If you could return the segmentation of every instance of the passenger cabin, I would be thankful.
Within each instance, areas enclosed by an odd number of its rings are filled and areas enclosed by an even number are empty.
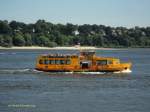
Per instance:
[[[37,67],[39,70],[50,71],[69,71],[73,69],[74,69],[74,66],[75,68],[78,64],[79,57],[76,55],[60,55],[54,54],[56,55],[51,55],[39,56],[37,62]]]

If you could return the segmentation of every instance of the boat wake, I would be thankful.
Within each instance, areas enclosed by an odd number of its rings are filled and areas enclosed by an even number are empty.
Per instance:
[[[124,71],[111,72],[63,72],[64,74],[79,74],[92,75],[99,75],[112,74],[127,74],[133,72],[130,70],[122,70]],[[62,73],[62,72],[61,72],[61,73]]]
[[[129,69],[126,70],[114,72],[112,73],[129,73],[133,72]]]
[[[92,74],[90,75],[95,74],[96,75],[101,74],[105,74],[105,72],[71,72],[73,75],[74,73],[77,74],[83,74],[87,75],[85,74],[89,75]],[[70,72],[65,72],[66,75],[68,73],[69,75]]]
[[[0,74],[17,74],[24,73],[28,74],[33,73],[39,73],[43,71],[38,71],[34,69],[29,68],[31,69],[27,68],[22,68],[18,69],[12,68],[14,69],[0,69]]]

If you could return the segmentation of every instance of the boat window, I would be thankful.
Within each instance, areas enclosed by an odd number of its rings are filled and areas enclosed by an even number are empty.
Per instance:
[[[107,65],[107,60],[98,60],[97,63],[97,65]]]
[[[55,56],[50,56],[52,55],[48,56],[49,58],[53,58]]]
[[[60,60],[60,64],[65,64],[65,60]]]
[[[72,58],[76,58],[78,57],[74,55],[72,56],[70,57]]]
[[[113,64],[112,60],[108,60],[107,63],[108,64]]]
[[[68,58],[70,58],[70,56],[65,56]]]
[[[60,64],[60,60],[55,60],[55,64]]]
[[[43,64],[43,60],[39,60],[39,64]]]
[[[52,65],[50,64],[55,64],[55,60],[49,60],[49,64]]]
[[[52,64],[52,60],[49,60],[49,64]]]
[[[49,64],[55,64],[55,60],[49,60]]]
[[[49,61],[48,60],[44,60],[44,64],[47,64],[45,65],[49,64]]]
[[[66,60],[66,64],[68,65],[72,63],[71,62],[70,60]]]
[[[117,59],[115,63],[118,64],[121,62],[118,60]]]

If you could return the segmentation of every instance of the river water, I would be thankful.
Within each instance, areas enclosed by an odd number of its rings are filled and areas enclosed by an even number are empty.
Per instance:
[[[41,54],[54,53],[69,53],[71,54],[78,53],[78,51],[72,50],[73,51],[67,50],[0,50],[0,112],[149,112],[150,110],[150,49],[120,49],[118,50],[97,50],[96,53],[99,56],[115,57],[119,58],[125,62],[129,61],[133,62],[132,73],[128,74],[71,74],[53,73],[39,72],[34,70],[35,60],[37,56]]]

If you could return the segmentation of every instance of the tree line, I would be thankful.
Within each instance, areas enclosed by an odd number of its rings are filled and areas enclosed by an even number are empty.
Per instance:
[[[6,20],[0,20],[0,46],[6,47],[17,46],[45,46],[49,47],[62,46],[70,46],[75,45],[79,43],[82,45],[88,46],[107,47],[150,47],[150,27],[136,27],[132,28],[120,27],[113,27],[102,25],[97,25],[95,24],[91,25],[87,24],[81,25],[76,25],[69,23],[65,24],[55,24],[48,22],[44,20],[38,20],[36,23],[32,24],[26,24],[22,22],[13,21],[9,22]]]

